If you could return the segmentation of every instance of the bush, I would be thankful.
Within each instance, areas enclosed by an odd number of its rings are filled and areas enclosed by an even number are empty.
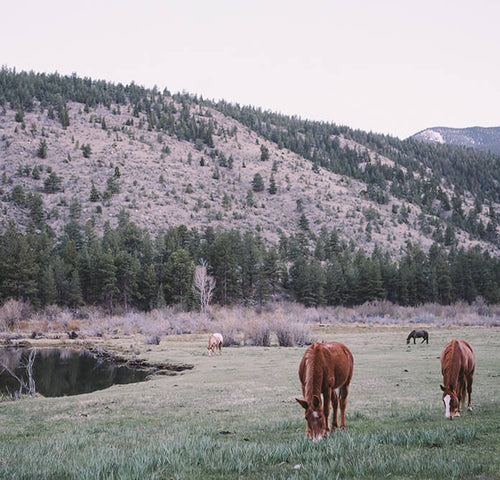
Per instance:
[[[290,347],[298,345],[302,346],[311,344],[312,343],[309,326],[301,323],[286,323],[282,321],[276,323],[275,330],[279,345],[285,347]]]
[[[160,343],[161,337],[158,335],[152,335],[145,338],[144,343],[147,345],[159,345]]]
[[[4,303],[0,309],[0,329],[4,331],[7,330],[13,330],[17,326],[18,326],[22,319],[28,317],[31,313],[31,306],[22,302],[13,299],[9,299]]]
[[[263,346],[270,347],[271,328],[268,321],[264,318],[259,318],[250,321],[245,327],[244,332],[244,342],[246,345]]]

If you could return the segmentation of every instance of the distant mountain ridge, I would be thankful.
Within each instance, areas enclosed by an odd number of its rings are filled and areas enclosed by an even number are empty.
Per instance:
[[[423,130],[410,137],[417,140],[432,143],[438,143],[450,145],[466,146],[498,154],[500,153],[500,127],[476,127],[462,128],[434,127]]]

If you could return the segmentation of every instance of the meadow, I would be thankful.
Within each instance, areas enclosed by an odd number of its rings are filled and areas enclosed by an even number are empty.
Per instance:
[[[224,347],[221,356],[207,357],[207,332],[164,336],[158,345],[144,342],[136,334],[111,336],[98,340],[102,348],[131,353],[152,362],[191,363],[195,368],[172,376],[153,376],[148,382],[116,386],[89,394],[51,399],[39,396],[0,404],[0,478],[13,479],[279,479],[412,478],[419,479],[470,478],[487,479],[500,478],[499,440],[500,334],[498,328],[485,325],[411,325],[345,323],[311,325],[311,336],[320,341],[340,341],[350,348],[354,356],[354,373],[347,404],[346,432],[334,431],[328,438],[315,443],[305,438],[303,411],[294,398],[301,397],[298,367],[306,346],[280,347],[273,336],[268,347],[243,345]],[[451,338],[465,339],[473,345],[477,357],[473,391],[473,412],[462,412],[461,419],[445,420],[439,385],[441,381],[439,354]],[[429,344],[406,344],[407,333],[418,326],[428,328],[430,335]]]

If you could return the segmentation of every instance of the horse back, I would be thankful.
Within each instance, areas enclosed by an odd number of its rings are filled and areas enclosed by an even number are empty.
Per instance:
[[[349,349],[341,343],[335,342],[332,342],[325,344],[325,357],[327,358],[328,380],[332,383],[331,388],[338,388],[349,384],[351,380],[353,372],[353,357]]]
[[[452,339],[443,350],[440,358],[441,362],[441,368],[443,376],[444,376],[446,372],[452,369],[460,371],[469,374],[473,373],[475,368],[475,361],[473,349],[469,343],[463,340]]]
[[[473,350],[471,345],[467,342],[463,340],[458,340],[460,347],[462,351],[463,359],[463,366],[466,373],[473,373],[475,368],[475,359]]]
[[[353,357],[349,349],[341,343],[337,342],[320,343],[316,342],[307,349],[301,362],[299,369],[299,378],[304,386],[306,381],[307,371],[313,372],[316,377],[321,376],[321,388],[339,388],[349,384],[351,380],[353,372]]]

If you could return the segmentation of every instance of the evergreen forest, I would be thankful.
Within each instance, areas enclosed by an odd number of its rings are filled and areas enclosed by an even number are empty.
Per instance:
[[[215,279],[214,301],[222,305],[238,303],[252,305],[283,298],[292,299],[307,306],[340,305],[350,306],[383,299],[402,305],[417,305],[429,302],[448,304],[459,301],[474,302],[479,296],[489,303],[500,302],[500,259],[476,247],[468,250],[453,248],[449,251],[435,243],[428,252],[408,242],[405,255],[397,261],[376,248],[369,256],[363,249],[354,250],[344,242],[339,242],[337,230],[325,231],[314,241],[304,235],[282,237],[278,245],[266,246],[257,233],[234,231],[215,231],[210,226],[203,233],[183,226],[170,228],[153,238],[128,219],[124,211],[116,228],[108,227],[102,237],[97,236],[90,224],[83,225],[73,222],[66,225],[64,237],[55,239],[47,229],[22,233],[12,224],[0,237],[0,301],[12,298],[28,301],[37,308],[53,304],[75,308],[84,304],[99,305],[111,312],[133,308],[143,310],[178,304],[187,309],[199,308],[197,296],[192,292],[195,266],[204,260],[208,266],[208,274]]]

